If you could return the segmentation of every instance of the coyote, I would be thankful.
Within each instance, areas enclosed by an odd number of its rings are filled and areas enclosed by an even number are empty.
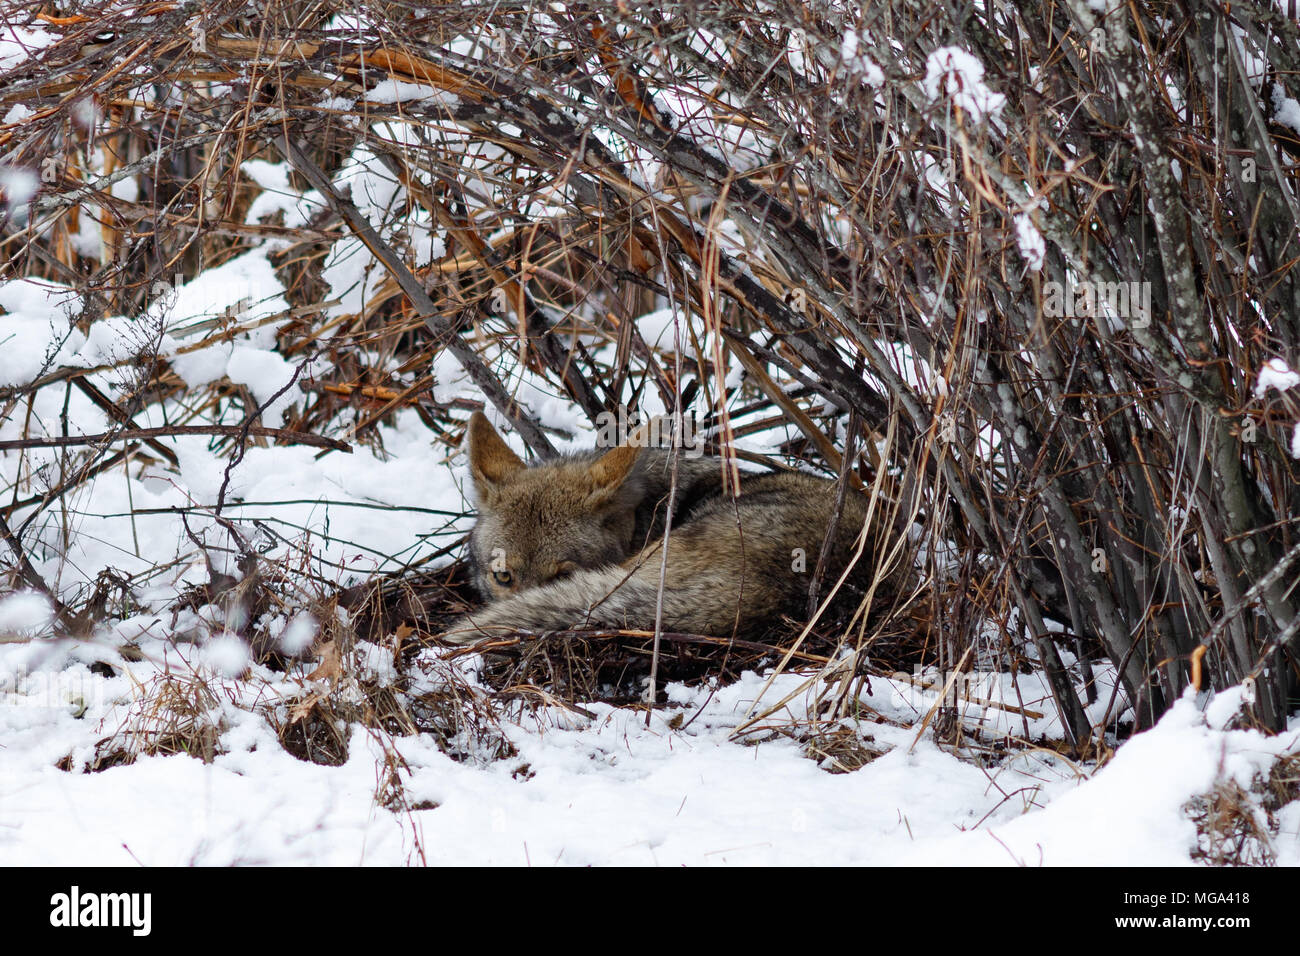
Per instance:
[[[469,539],[474,581],[488,605],[456,622],[445,637],[458,644],[505,632],[558,630],[584,626],[653,630],[659,596],[663,540],[672,472],[670,451],[624,445],[578,453],[529,467],[513,452],[481,413],[474,413],[467,431],[471,475],[478,501],[478,519]],[[679,457],[663,592],[662,630],[720,636],[745,635],[773,625],[781,613],[804,615],[816,564],[830,525],[836,497],[834,482],[798,473],[743,475],[738,497],[723,495],[721,459]],[[869,509],[863,494],[849,489],[826,561],[821,596],[827,595],[854,557]],[[870,533],[845,590],[861,596],[876,570],[875,535]],[[896,588],[898,574],[886,575]]]

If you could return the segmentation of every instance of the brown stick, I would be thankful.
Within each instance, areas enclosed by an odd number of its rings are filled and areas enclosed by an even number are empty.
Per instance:
[[[282,439],[297,444],[328,448],[349,453],[353,450],[347,443],[313,434],[260,426],[245,428],[239,425],[190,425],[134,429],[88,435],[58,436],[0,441],[0,451],[31,448],[71,447],[167,437],[194,435],[209,435],[235,437],[245,433],[251,436]]]
[[[492,638],[458,648],[446,656],[452,658],[472,653],[484,653],[523,645],[539,639],[554,638],[578,638],[594,640],[606,640],[624,638],[638,638],[650,640],[656,636],[653,630],[590,630],[572,629],[546,632],[518,638]],[[676,632],[661,632],[659,638],[670,643],[731,647],[783,655],[790,652],[784,648],[753,641]],[[832,658],[803,652],[795,651],[792,656],[811,663],[826,664],[834,662]]]

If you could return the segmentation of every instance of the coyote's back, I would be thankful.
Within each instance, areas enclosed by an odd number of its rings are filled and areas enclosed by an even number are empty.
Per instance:
[[[468,432],[471,471],[480,510],[470,546],[476,584],[489,604],[458,622],[446,636],[463,643],[505,631],[541,631],[590,626],[652,630],[660,593],[663,536],[672,465],[667,451],[626,446],[588,452],[528,467],[514,454],[481,414],[473,415]],[[662,591],[664,630],[724,636],[750,633],[775,623],[781,613],[802,617],[814,572],[834,512],[835,486],[828,481],[796,472],[744,477],[737,498],[722,495],[719,458],[678,458],[678,483]],[[848,565],[854,565],[845,590],[859,594],[877,571],[877,534],[869,530],[860,557],[854,562],[859,536],[869,515],[866,498],[849,490],[829,549],[821,594],[828,593]],[[903,576],[897,570],[885,576],[888,588],[897,587]]]

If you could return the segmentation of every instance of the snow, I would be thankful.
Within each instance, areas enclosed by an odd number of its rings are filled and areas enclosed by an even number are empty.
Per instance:
[[[1300,102],[1287,96],[1280,84],[1275,84],[1272,88],[1271,96],[1274,113],[1273,119],[1278,123],[1287,127],[1293,131],[1300,133]]]
[[[1274,357],[1266,361],[1259,371],[1254,393],[1256,399],[1264,397],[1269,388],[1275,388],[1280,392],[1284,392],[1300,383],[1300,374],[1291,369],[1284,359]]]
[[[1266,772],[1276,756],[1297,744],[1297,733],[1268,738],[1255,731],[1215,731],[1207,725],[1189,698],[1179,701],[1152,731],[1138,735],[1118,750],[1113,760],[1088,782],[1064,794],[1042,810],[989,828],[998,839],[975,845],[964,862],[979,865],[1012,862],[1031,865],[1152,866],[1188,865],[1190,852],[1197,844],[1196,828],[1182,808],[1194,797],[1210,791],[1217,783],[1230,780],[1248,788],[1256,776]],[[927,862],[939,862],[958,840],[926,854]]]
[[[637,319],[637,328],[649,348],[670,351],[674,350],[674,334],[684,334],[688,319],[679,308],[666,307],[644,315]],[[675,328],[682,331],[674,333]]]
[[[295,375],[295,367],[277,353],[251,347],[239,346],[231,348],[225,370],[226,375],[233,383],[246,385],[260,406],[265,406],[262,423],[271,427],[281,427],[284,413],[296,397],[290,390],[273,401],[271,400],[289,384]]]
[[[787,738],[742,742],[727,736],[749,709],[762,682],[757,674],[725,688],[669,688],[679,707],[655,714],[647,729],[643,712],[589,704],[590,718],[552,709],[502,728],[518,755],[503,760],[451,759],[427,736],[392,737],[354,727],[345,764],[330,768],[300,761],[284,752],[264,718],[222,701],[211,706],[224,727],[222,750],[209,765],[185,755],[150,756],[91,775],[55,769],[60,758],[89,759],[96,742],[126,721],[137,682],[96,676],[75,664],[65,685],[45,687],[42,699],[0,698],[0,858],[10,865],[454,864],[467,865],[1013,865],[1187,865],[1197,836],[1184,804],[1225,779],[1247,784],[1296,742],[1296,733],[1268,738],[1255,731],[1214,729],[1189,701],[1182,701],[1153,729],[1124,744],[1110,763],[1089,778],[1048,752],[1023,751],[983,769],[889,722],[862,725],[884,755],[852,773],[828,774]],[[389,811],[376,800],[376,781],[391,757],[396,757],[409,809]],[[1284,816],[1279,852],[1294,854],[1295,813]],[[780,678],[773,694],[783,697],[795,676]],[[693,718],[683,729],[667,726],[673,714]],[[363,652],[382,669],[384,654]]]
[[[297,655],[306,650],[319,632],[319,627],[314,617],[310,613],[304,612],[296,615],[285,627],[278,637],[280,649],[288,655]]]
[[[19,279],[0,283],[0,307],[6,314],[0,317],[0,387],[26,384],[58,364],[72,364],[74,353],[84,345],[86,337],[70,324],[80,306],[74,291],[55,283],[31,279]]]
[[[77,350],[76,357],[87,367],[129,362],[140,354],[150,351],[162,338],[158,324],[146,321],[139,321],[115,316],[92,323],[87,332],[84,344]]]
[[[848,29],[843,38],[840,56],[850,73],[861,78],[863,82],[872,87],[884,86],[885,76],[880,66],[869,57],[859,52],[860,43],[870,42],[870,33],[860,34],[856,31]]]
[[[28,27],[20,26],[6,19],[0,26],[0,71],[10,71],[29,58],[33,58],[45,47],[54,43],[58,38],[40,26]]]
[[[1204,712],[1206,721],[1209,727],[1219,730],[1226,728],[1228,724],[1252,698],[1249,689],[1242,685],[1235,685],[1215,695],[1207,704]]]
[[[379,569],[394,570],[453,539],[463,528],[462,476],[448,468],[413,410],[403,410],[383,429],[387,454],[359,445],[352,454],[331,453],[317,460],[318,449],[303,447],[249,447],[241,462],[230,469],[226,515],[240,522],[260,521],[283,537],[266,555],[271,560],[291,555],[328,581],[348,583]],[[66,499],[67,512],[48,511],[30,528],[27,539],[36,568],[74,600],[108,567],[123,575],[144,575],[143,598],[151,593],[165,606],[182,588],[207,578],[205,568],[192,562],[193,548],[177,508],[198,508],[187,520],[194,534],[224,543],[224,533],[205,512],[215,505],[230,459],[203,436],[170,439],[181,466],[173,471],[134,461],[84,485]],[[44,320],[32,313],[0,317],[0,328],[14,337],[0,351],[0,373],[11,380],[25,380],[40,369],[42,355],[53,350],[73,366],[86,364],[58,335],[57,303],[31,284],[15,289],[12,282],[0,288],[0,302],[46,302]],[[245,344],[230,349],[219,345],[194,354],[215,353],[213,376],[226,369],[261,401],[287,381],[293,370],[278,354]],[[34,449],[0,456],[0,484],[11,486],[18,475],[60,474],[58,450]],[[58,429],[64,397],[62,388],[38,391],[29,428],[34,436]],[[69,395],[69,417],[75,430],[93,433],[109,430],[111,422],[78,391]],[[25,426],[21,415],[0,423],[0,439],[20,438]],[[102,391],[114,392],[120,373],[94,375]],[[162,425],[150,407],[136,417],[140,426]],[[263,417],[278,425],[281,402]],[[20,509],[13,522],[19,525],[29,511]],[[168,568],[161,576],[151,570],[156,563]],[[291,388],[284,401],[301,397]]]
[[[44,595],[30,591],[14,592],[0,599],[0,636],[9,635],[28,637],[35,636],[53,621],[53,607]]]
[[[409,211],[405,219],[394,222],[391,212],[403,194],[401,187],[369,149],[362,146],[357,148],[334,176],[334,182],[344,194],[348,194],[361,212],[386,239],[410,250],[417,263],[426,263],[446,252],[441,236],[436,235],[428,213],[422,206]],[[329,296],[339,302],[328,311],[333,317],[361,313],[386,277],[386,273],[361,240],[349,235],[335,242],[328,253],[322,271],[322,277],[329,287]],[[399,127],[383,126],[385,135],[399,137]],[[306,194],[304,201],[317,201],[315,194]]]
[[[35,171],[25,168],[8,166],[0,168],[0,195],[3,199],[5,209],[22,220],[27,216],[27,207],[39,188],[39,181]]]
[[[1004,95],[991,91],[983,81],[985,69],[982,63],[970,53],[958,47],[949,46],[936,49],[927,58],[926,75],[922,83],[923,90],[933,102],[950,96],[953,103],[977,121],[1000,112],[1006,100]]]
[[[235,635],[227,633],[207,641],[203,649],[203,659],[205,664],[221,676],[228,677],[236,677],[242,673],[251,662],[250,650],[245,642]]]
[[[1267,360],[1260,368],[1253,396],[1257,399],[1264,398],[1269,389],[1273,388],[1280,392],[1285,392],[1300,384],[1300,374],[1293,370],[1284,359],[1276,356]],[[1289,452],[1293,458],[1300,459],[1300,422],[1294,426],[1289,446]]]
[[[316,104],[317,108],[328,111],[336,111],[341,113],[345,113],[352,110],[357,100],[351,98],[327,95]]]
[[[173,369],[192,388],[226,377],[249,386],[260,402],[267,399],[287,383],[293,372],[288,362],[268,349],[275,344],[276,330],[286,320],[261,322],[289,310],[281,285],[268,258],[269,248],[263,247],[234,258],[168,290],[133,328],[144,329],[153,324],[166,331],[161,340],[160,354],[170,360]],[[216,335],[217,341],[199,347],[204,339],[235,324],[249,329],[232,336]],[[278,413],[278,408],[270,413],[273,419]]]
[[[1034,224],[1029,214],[1025,213],[1020,213],[1015,216],[1014,221],[1018,246],[1022,255],[1032,270],[1036,271],[1042,268],[1046,253],[1045,240]]]
[[[380,104],[392,104],[408,102],[435,102],[450,108],[459,105],[459,98],[436,87],[396,80],[391,78],[380,82],[366,92],[364,99],[368,102]]]
[[[273,164],[263,160],[250,160],[241,164],[241,171],[256,183],[262,189],[251,204],[244,220],[250,224],[256,224],[277,213],[283,214],[283,224],[287,227],[294,228],[306,225],[313,214],[324,207],[324,202],[319,193],[313,190],[301,195],[293,190],[290,183],[288,164]]]

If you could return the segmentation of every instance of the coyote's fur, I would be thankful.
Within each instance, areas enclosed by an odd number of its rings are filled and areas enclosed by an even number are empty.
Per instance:
[[[456,623],[446,637],[462,644],[496,633],[519,630],[546,631],[593,625],[651,631],[659,597],[663,536],[672,469],[668,450],[628,446],[580,453],[529,467],[513,453],[482,414],[474,413],[467,434],[471,474],[480,511],[469,542],[475,583],[489,603]],[[803,616],[815,567],[830,525],[836,497],[834,482],[794,472],[743,476],[737,498],[722,494],[720,459],[677,456],[677,482],[662,598],[664,631],[726,636],[757,631],[777,622],[781,613]],[[866,496],[849,489],[829,552],[820,592],[825,597],[853,558],[869,511]],[[859,598],[877,569],[877,534],[869,532],[845,591]],[[886,575],[896,588],[900,574]]]

